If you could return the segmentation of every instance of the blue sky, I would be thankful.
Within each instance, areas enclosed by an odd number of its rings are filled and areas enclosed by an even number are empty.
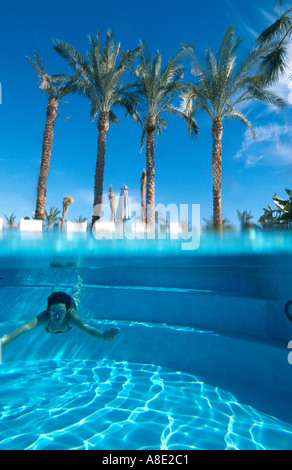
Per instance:
[[[201,58],[207,47],[216,50],[228,25],[235,24],[235,32],[243,41],[239,52],[243,55],[252,47],[256,36],[276,18],[273,0],[257,0],[244,2],[237,0],[208,0],[204,2],[193,0],[82,0],[1,0],[0,9],[1,24],[0,33],[0,80],[2,88],[2,103],[0,107],[0,217],[14,213],[17,221],[24,216],[32,217],[34,211],[47,99],[46,95],[39,88],[35,72],[25,57],[37,50],[50,74],[68,72],[66,65],[52,49],[52,39],[63,39],[86,53],[88,34],[94,34],[99,30],[103,36],[110,27],[125,50],[136,47],[140,39],[145,40],[152,55],[159,49],[166,61],[179,50],[180,43],[194,42],[196,54]],[[274,88],[288,103],[286,110],[280,112],[270,106],[250,103],[242,108],[255,128],[257,135],[255,143],[241,122],[225,122],[223,140],[222,206],[223,216],[237,225],[237,210],[251,210],[255,221],[263,214],[262,208],[272,203],[271,196],[275,193],[284,198],[286,188],[292,189],[292,122],[291,117],[292,89],[287,74]],[[59,106],[59,116],[56,122],[49,178],[47,184],[47,210],[52,206],[61,208],[63,197],[70,194],[75,200],[68,213],[68,220],[82,215],[91,219],[97,140],[96,121],[90,122],[90,105],[80,96],[66,96]],[[212,215],[211,124],[208,116],[201,114],[196,117],[201,132],[194,141],[189,138],[185,124],[176,117],[168,117],[166,130],[156,138],[156,203],[169,204],[201,204],[201,223]],[[104,180],[105,202],[110,183],[118,197],[122,184],[128,185],[130,200],[140,202],[139,180],[146,163],[145,149],[140,153],[141,128],[117,109],[120,123],[111,125],[108,134]]]

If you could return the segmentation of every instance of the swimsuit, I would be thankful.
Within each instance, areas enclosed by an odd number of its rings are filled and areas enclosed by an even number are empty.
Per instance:
[[[50,331],[49,327],[50,329],[51,319],[47,327],[45,327],[45,329],[48,333],[55,334],[66,333],[70,331],[72,327],[71,328],[68,324],[68,322],[66,322],[67,324],[68,329],[64,331]]]

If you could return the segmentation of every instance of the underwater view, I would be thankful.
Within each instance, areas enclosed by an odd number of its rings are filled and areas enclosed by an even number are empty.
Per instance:
[[[292,366],[289,362],[288,344],[292,337],[292,323],[285,314],[284,304],[291,294],[291,237],[282,234],[272,237],[257,233],[254,237],[233,236],[215,245],[211,243],[212,237],[202,239],[198,250],[182,252],[178,240],[122,242],[114,245],[105,241],[45,237],[42,241],[20,240],[19,236],[3,238],[1,247],[0,338],[47,309],[47,299],[54,290],[71,293],[77,278],[82,284],[78,313],[85,323],[103,335],[107,331],[116,331],[113,339],[105,341],[89,335],[74,325],[67,334],[48,334],[44,327],[34,328],[2,347],[2,363],[0,367],[0,450],[7,450],[197,450],[241,450],[292,449],[292,417],[291,400]]]
[[[291,449],[292,424],[268,415],[247,404],[241,403],[230,392],[211,385],[196,376],[155,365],[112,361],[106,360],[96,361],[68,360],[29,361],[28,364],[2,365],[0,374],[1,394],[0,449],[55,450],[106,450],[206,450],[210,449],[225,450],[238,450]]]

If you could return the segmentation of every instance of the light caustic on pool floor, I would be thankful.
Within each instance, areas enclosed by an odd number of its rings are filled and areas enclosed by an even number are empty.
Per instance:
[[[192,375],[174,371],[159,366],[107,361],[44,361],[13,365],[5,364],[0,367],[0,449],[146,449],[165,450],[182,449],[292,449],[292,426],[261,413],[250,407],[239,404],[229,392],[208,385]]]

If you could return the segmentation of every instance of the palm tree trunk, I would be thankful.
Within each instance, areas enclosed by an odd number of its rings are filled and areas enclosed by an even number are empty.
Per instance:
[[[115,195],[113,191],[112,185],[110,185],[109,187],[108,200],[109,198],[111,213],[110,218],[110,222],[114,222],[114,203]]]
[[[62,215],[61,224],[61,231],[65,230],[64,229],[65,218],[68,208],[68,206],[63,205]]]
[[[61,231],[65,230],[64,229],[65,220],[66,214],[70,205],[73,204],[74,201],[72,197],[68,196],[65,196],[63,200],[63,207],[61,223]]]
[[[212,127],[213,146],[212,155],[213,184],[213,217],[214,229],[222,232],[222,222],[221,199],[221,186],[222,164],[222,144],[223,128],[222,121],[218,119],[219,120],[214,121]]]
[[[39,175],[37,191],[37,195],[35,215],[35,219],[40,220],[44,220],[45,213],[46,195],[46,184],[49,171],[50,161],[52,148],[54,129],[54,124],[58,114],[58,107],[59,101],[55,98],[49,98],[49,100],[46,112],[46,121],[45,130],[43,136],[42,150],[40,171]]]
[[[101,218],[102,206],[103,183],[104,177],[105,156],[106,148],[106,144],[107,132],[109,128],[109,111],[100,111],[99,117],[97,122],[98,132],[97,156],[94,182],[94,208],[92,218],[92,227],[95,222]]]
[[[155,140],[156,120],[154,116],[149,116],[146,126],[147,137],[146,140],[146,198],[146,215],[147,229],[154,230],[155,224]]]
[[[144,170],[143,169],[142,174],[140,181],[141,199],[141,221],[144,228],[145,222],[145,194],[146,176],[146,171]]]

